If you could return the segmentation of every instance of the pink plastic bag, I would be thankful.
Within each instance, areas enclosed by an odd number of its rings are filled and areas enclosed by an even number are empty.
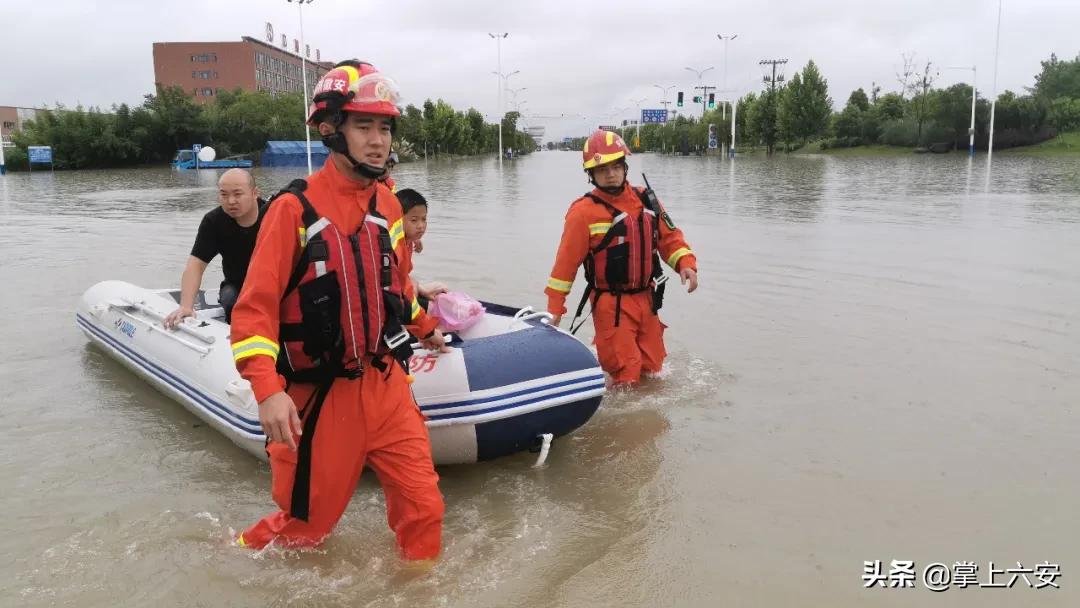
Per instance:
[[[428,313],[439,319],[441,328],[451,331],[461,331],[470,328],[482,319],[485,313],[485,309],[481,303],[470,296],[460,292],[447,292],[438,295],[432,300],[428,308]]]

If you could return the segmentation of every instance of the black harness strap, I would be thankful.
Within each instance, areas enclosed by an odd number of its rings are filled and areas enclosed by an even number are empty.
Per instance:
[[[309,522],[310,493],[312,458],[312,448],[320,412],[335,378],[331,374],[329,378],[320,383],[304,409],[303,432],[299,443],[297,461],[290,502],[290,513],[293,517]]]

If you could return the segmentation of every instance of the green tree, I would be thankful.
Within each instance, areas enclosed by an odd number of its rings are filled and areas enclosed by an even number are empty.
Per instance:
[[[915,74],[916,78],[908,83],[908,90],[911,100],[909,108],[917,126],[917,140],[920,145],[924,144],[923,132],[924,124],[932,111],[930,91],[939,74],[933,69],[932,62],[927,61],[921,72]]]
[[[777,112],[777,128],[779,137],[785,142],[785,150],[790,150],[792,142],[800,140],[805,127],[802,123],[802,111],[805,100],[802,79],[800,73],[796,72],[785,87],[779,92],[779,106]]]
[[[1047,119],[1054,127],[1063,131],[1080,131],[1080,97],[1066,97],[1062,96],[1055,99],[1049,104]]]
[[[832,100],[828,93],[828,87],[827,80],[823,77],[814,61],[810,60],[804,68],[802,74],[802,87],[799,127],[798,134],[803,142],[824,135],[827,130],[832,110]]]
[[[932,105],[933,109],[932,119],[940,127],[947,131],[955,149],[965,146],[971,118],[971,98],[972,90],[970,85],[962,84],[956,84],[946,89],[936,91]]]
[[[1032,89],[1032,93],[1045,104],[1049,105],[1055,100],[1062,97],[1071,98],[1080,98],[1080,54],[1076,59],[1069,61],[1059,60],[1055,54],[1051,54],[1050,60],[1041,62],[1042,71],[1035,78],[1035,85]]]
[[[874,106],[877,111],[878,118],[883,121],[896,120],[903,118],[906,110],[906,102],[901,94],[897,93],[888,93],[878,98]]]
[[[847,102],[848,107],[853,106],[861,112],[869,110],[870,106],[870,102],[865,92],[861,87],[851,93]]]

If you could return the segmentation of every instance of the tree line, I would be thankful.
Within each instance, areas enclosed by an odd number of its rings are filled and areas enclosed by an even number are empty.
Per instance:
[[[268,140],[304,140],[304,127],[301,113],[306,106],[300,93],[273,95],[267,92],[222,91],[207,105],[196,104],[184,90],[178,87],[165,87],[145,96],[142,104],[133,108],[125,104],[114,105],[109,112],[96,107],[70,109],[58,104],[54,109],[43,110],[11,136],[16,148],[5,150],[7,167],[14,170],[27,168],[27,146],[52,145],[55,167],[63,169],[107,168],[169,162],[179,149],[189,149],[194,143],[213,146],[220,157],[235,155],[258,156]],[[442,100],[428,100],[419,108],[409,104],[397,121],[394,148],[405,158],[437,154],[474,155],[496,150],[498,140],[498,124],[488,124],[477,110],[458,111]],[[503,148],[511,147],[518,154],[533,151],[534,141],[517,127],[519,115],[510,111],[503,118]]]
[[[971,112],[971,84],[956,84],[943,89],[934,86],[941,74],[932,62],[916,62],[913,54],[904,54],[902,67],[897,73],[898,90],[882,94],[880,86],[852,91],[843,107],[834,112],[827,81],[812,59],[785,83],[747,94],[736,102],[736,148],[763,148],[770,153],[775,149],[792,151],[816,141],[824,148],[881,144],[916,148],[941,143],[957,148],[967,148]],[[1006,90],[998,96],[995,112],[994,148],[1029,145],[1049,139],[1061,132],[1080,130],[1080,57],[1065,61],[1052,54],[1035,77],[1034,85],[1021,94]],[[639,142],[634,127],[624,128],[624,139],[645,151],[677,151],[706,147],[711,123],[721,141],[730,139],[731,108],[707,110],[701,119],[678,115],[664,124],[641,125]],[[990,100],[978,96],[975,115],[976,145],[986,147],[989,133]],[[568,143],[565,147],[576,147],[582,140]]]

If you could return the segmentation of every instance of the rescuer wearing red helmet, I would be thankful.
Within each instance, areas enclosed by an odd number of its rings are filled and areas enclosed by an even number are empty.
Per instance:
[[[236,539],[240,545],[258,549],[270,543],[293,548],[317,546],[329,535],[346,508],[365,464],[374,468],[385,494],[389,523],[404,559],[431,559],[439,554],[444,507],[424,419],[409,390],[410,331],[430,349],[444,348],[443,337],[415,299],[413,284],[398,262],[406,246],[401,204],[388,189],[377,185],[389,155],[398,98],[396,84],[368,63],[348,60],[326,73],[316,86],[307,118],[331,152],[324,166],[306,180],[296,180],[272,200],[261,228],[246,281],[232,315],[231,343],[237,368],[254,390],[271,464],[273,501],[281,508],[248,528]]]
[[[581,315],[586,301],[591,302],[598,360],[615,385],[635,385],[643,372],[660,372],[666,353],[663,339],[664,327],[657,314],[662,302],[666,278],[663,274],[662,261],[677,272],[690,293],[697,289],[696,257],[651,189],[630,186],[627,179],[629,149],[617,133],[598,129],[586,141],[583,148],[583,167],[595,189],[572,203],[565,217],[564,229],[553,269],[547,283],[548,309],[557,325],[566,311],[566,297],[570,292],[579,267],[584,264],[587,285],[574,319]],[[580,326],[571,321],[571,331],[576,332]]]

